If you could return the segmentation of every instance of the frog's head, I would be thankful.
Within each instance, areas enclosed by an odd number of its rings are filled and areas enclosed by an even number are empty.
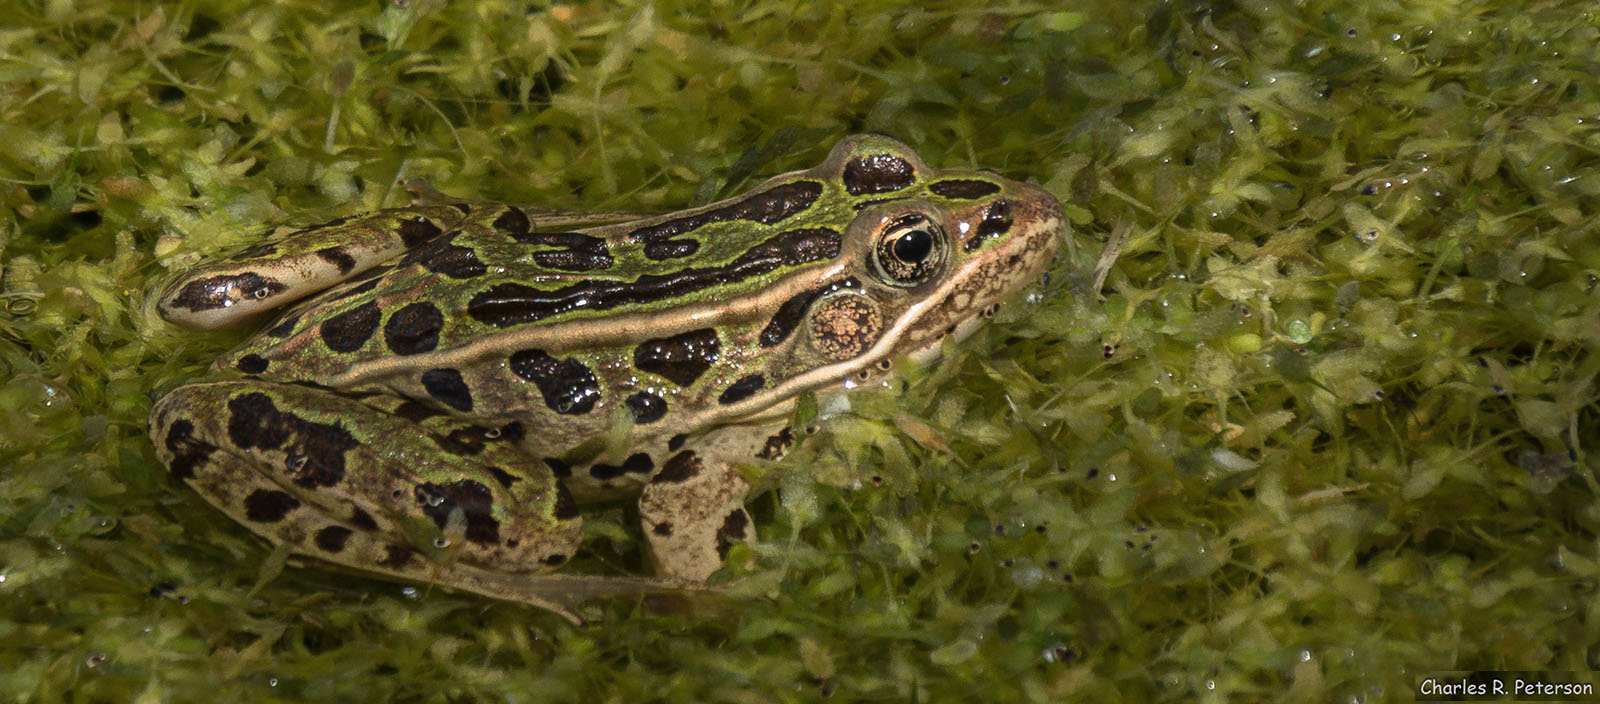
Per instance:
[[[938,170],[930,168],[906,145],[880,134],[850,136],[835,146],[824,164],[801,174],[829,183],[835,222],[847,222],[838,255],[824,285],[813,290],[790,363],[809,370],[795,375],[814,385],[832,379],[869,379],[906,354],[922,360],[935,355],[943,338],[965,335],[994,313],[1000,302],[1038,277],[1053,258],[1067,229],[1059,201],[1045,190],[980,169]]]

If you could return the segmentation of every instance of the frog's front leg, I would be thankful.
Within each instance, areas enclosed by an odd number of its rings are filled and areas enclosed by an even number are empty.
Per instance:
[[[529,462],[514,442],[522,435],[515,423],[490,429],[453,421],[405,399],[376,394],[366,395],[254,380],[201,383],[178,388],[156,403],[149,428],[156,448],[174,476],[193,486],[201,495],[272,544],[290,546],[294,552],[363,571],[528,602],[573,618],[561,600],[575,590],[562,585],[574,578],[535,577],[529,594],[513,594],[507,576],[536,575],[564,563],[579,546],[582,524],[573,497],[543,467]]]
[[[713,445],[681,450],[671,455],[643,489],[639,501],[641,524],[656,575],[702,582],[722,566],[730,548],[739,541],[754,541],[755,531],[743,504],[750,490],[749,483],[737,472],[732,458]]]

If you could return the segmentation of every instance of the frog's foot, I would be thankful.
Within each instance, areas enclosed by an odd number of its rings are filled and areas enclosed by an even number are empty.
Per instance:
[[[500,585],[511,581],[536,578],[566,561],[581,541],[581,520],[568,492],[542,467],[514,463],[525,456],[499,434],[439,416],[428,423],[415,423],[381,405],[404,400],[380,395],[363,400],[321,389],[251,380],[182,386],[157,402],[151,416],[151,434],[159,454],[174,476],[273,545],[288,545],[293,552],[366,573],[513,599],[574,618],[569,607],[553,599],[554,587],[514,591]],[[475,434],[484,441],[471,443],[461,440]]]
[[[655,573],[666,578],[703,581],[722,566],[729,550],[736,542],[754,540],[755,536],[751,521],[743,506],[749,485],[730,463],[699,454],[693,450],[683,450],[669,458],[642,491],[639,503],[642,527]]]

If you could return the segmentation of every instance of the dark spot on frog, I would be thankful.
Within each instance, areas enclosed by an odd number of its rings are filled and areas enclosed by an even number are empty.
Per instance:
[[[776,345],[787,339],[802,319],[816,297],[842,289],[857,288],[861,285],[855,277],[847,277],[797,294],[784,302],[759,335],[759,346],[764,348]]]
[[[355,216],[343,216],[332,219],[328,221],[303,228],[300,232],[303,233],[339,226],[351,220]]]
[[[662,522],[653,526],[651,530],[656,535],[667,537],[672,535],[673,531],[673,525],[669,522]]]
[[[509,359],[509,365],[512,372],[520,378],[533,382],[538,389],[547,407],[562,415],[581,415],[589,412],[600,398],[601,392],[598,381],[589,368],[575,358],[556,359],[539,349],[529,349],[516,352]]]
[[[711,223],[738,220],[754,221],[769,225],[779,222],[809,208],[823,192],[822,183],[810,181],[797,181],[792,183],[782,184],[722,207],[695,214],[671,219],[661,223],[636,229],[627,236],[631,241],[645,243],[644,252],[649,259],[660,260],[688,256],[698,250],[699,242],[693,239],[673,239],[693,232]]]
[[[741,507],[729,513],[721,527],[716,531],[716,549],[720,558],[725,558],[735,542],[743,541],[748,538],[747,530],[750,524],[749,516]]]
[[[472,208],[470,204],[462,202],[453,202],[448,204],[455,208],[465,215],[470,215],[472,212]]]
[[[439,529],[444,529],[452,513],[459,509],[466,520],[465,538],[470,541],[481,544],[494,544],[499,542],[498,521],[492,517],[493,497],[489,487],[470,478],[442,484],[429,482],[417,486],[414,490],[414,496],[423,513],[431,518]]]
[[[998,237],[1006,233],[1012,225],[1012,216],[1010,203],[1005,199],[997,199],[988,208],[983,219],[978,225],[973,235],[967,239],[964,245],[964,251],[969,252],[976,251],[987,239]]]
[[[992,182],[972,179],[953,179],[932,183],[928,187],[931,192],[942,197],[962,199],[975,199],[994,194],[1000,191],[1000,187]]]
[[[347,274],[355,267],[356,262],[352,256],[345,251],[343,247],[333,246],[318,250],[314,253],[320,258],[336,267],[340,274]]]
[[[266,393],[250,392],[229,400],[228,434],[230,439],[240,450],[282,450],[286,456],[296,458],[295,466],[288,472],[295,485],[311,489],[335,486],[345,478],[345,453],[361,445],[347,430],[339,426],[313,422],[279,410]]]
[[[207,277],[190,281],[171,297],[170,303],[172,308],[185,309],[195,312],[220,309],[231,306],[235,299],[234,292],[238,292],[240,298],[264,299],[287,289],[286,285],[274,279],[264,277],[255,272],[246,272],[238,274]]]
[[[690,239],[678,239],[660,242],[652,242],[644,245],[644,252],[647,257],[654,260],[661,260],[686,257],[695,253],[700,247],[699,241]]]
[[[369,302],[325,320],[320,327],[320,335],[327,347],[334,352],[348,353],[359,350],[376,331],[381,317],[381,312],[376,302]]]
[[[687,439],[686,434],[681,434],[681,433],[671,437],[668,442],[668,447],[669,451],[675,451],[681,448],[685,443]]]
[[[579,272],[610,268],[614,263],[604,239],[572,232],[554,233],[528,233],[514,234],[513,239],[523,244],[552,247],[558,248],[534,251],[530,256],[537,265],[557,270]]]
[[[906,200],[910,197],[904,196],[891,197],[866,199],[853,204],[852,209],[859,212],[868,208],[885,203]]]
[[[542,563],[550,567],[558,566],[565,563],[568,559],[566,555],[557,553],[558,554],[552,554],[542,559]]]
[[[294,326],[298,323],[300,315],[294,314],[285,317],[278,323],[266,331],[266,335],[276,338],[282,338],[287,337],[293,332]]]
[[[795,442],[792,427],[786,426],[767,439],[762,449],[756,455],[759,459],[774,460],[781,459]]]
[[[471,411],[473,406],[471,393],[459,371],[454,369],[441,368],[425,371],[420,378],[421,384],[433,399],[450,407],[465,412]]]
[[[572,474],[570,466],[564,461],[557,458],[552,458],[548,457],[543,459],[544,464],[548,467],[556,478],[560,479],[569,478]]]
[[[688,386],[698,379],[720,356],[720,342],[715,330],[707,328],[687,331],[671,337],[647,340],[634,350],[633,358],[635,367],[643,371],[661,376],[680,386]]]
[[[376,564],[381,567],[398,570],[408,565],[411,561],[414,551],[410,548],[399,545],[391,544],[386,546],[386,556]]]
[[[521,477],[514,475],[499,467],[489,465],[486,469],[496,481],[504,487],[509,488],[516,482],[521,480]]]
[[[442,230],[425,217],[421,216],[415,216],[403,220],[398,229],[403,245],[409,250],[441,234]]]
[[[443,313],[431,302],[415,302],[402,308],[391,315],[384,327],[385,340],[390,350],[397,355],[412,355],[427,352],[436,348],[444,320]]]
[[[286,492],[277,490],[256,489],[244,499],[245,515],[251,521],[261,523],[275,523],[282,520],[289,512],[299,507],[301,502]]]
[[[352,530],[343,526],[333,525],[324,528],[317,532],[314,539],[315,544],[324,551],[331,553],[337,553],[342,551],[348,538],[353,534]]]
[[[483,430],[475,426],[470,426],[455,429],[445,436],[433,435],[434,442],[445,450],[453,454],[465,456],[472,456],[481,453],[485,446]]]
[[[875,154],[856,158],[845,165],[842,178],[848,193],[852,195],[875,194],[901,190],[915,183],[915,173],[910,163],[899,157],[889,154]]]
[[[171,424],[165,439],[165,448],[173,456],[169,464],[169,471],[175,479],[183,480],[192,478],[197,467],[206,461],[217,447],[194,436],[194,424],[186,419],[178,419]]]
[[[415,250],[401,260],[401,264],[416,263],[432,272],[456,279],[467,279],[483,275],[488,271],[473,249],[452,244],[459,232],[438,239],[422,248]]]
[[[668,408],[666,402],[659,396],[649,392],[641,391],[629,396],[625,401],[632,414],[634,422],[640,424],[647,424],[661,419],[667,412]]]
[[[238,370],[248,374],[258,374],[264,372],[269,367],[269,361],[257,354],[252,354],[243,355],[236,361],[235,366]]]
[[[424,403],[409,399],[392,411],[393,414],[415,423],[419,423],[429,418],[440,416],[444,413]]]
[[[564,484],[556,483],[556,498],[553,508],[553,516],[559,520],[566,520],[579,517],[581,512],[575,499]]]
[[[647,474],[654,469],[654,464],[649,455],[641,452],[628,456],[620,466],[600,463],[591,466],[588,473],[597,480],[606,480],[616,478],[628,473]]]
[[[374,519],[369,513],[358,506],[352,506],[351,514],[349,523],[360,529],[367,531],[377,531],[379,527]]]
[[[679,452],[667,460],[663,465],[661,470],[649,481],[653,484],[678,483],[690,480],[699,474],[702,469],[702,462],[696,453],[692,450]]]
[[[467,313],[473,318],[494,327],[505,327],[529,323],[576,310],[599,311],[631,304],[647,303],[683,296],[712,287],[729,285],[783,269],[839,256],[841,234],[827,228],[807,228],[782,232],[755,245],[722,267],[692,267],[660,274],[642,274],[633,280],[586,279],[561,288],[553,289],[514,282],[499,283],[480,291],[467,302]]]
[[[493,221],[492,226],[497,230],[514,235],[527,233],[531,228],[530,220],[521,209],[513,206],[507,206],[506,212],[502,213]]]
[[[719,403],[725,405],[732,404],[750,397],[763,388],[765,381],[763,374],[752,374],[741,378],[728,386],[719,397]]]

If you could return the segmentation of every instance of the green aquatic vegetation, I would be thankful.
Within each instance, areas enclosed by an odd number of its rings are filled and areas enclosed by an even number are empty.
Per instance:
[[[1404,697],[1428,669],[1600,670],[1596,632],[1596,375],[1599,370],[1600,22],[1581,6],[1476,2],[1139,2],[1056,11],[1032,4],[642,4],[633,6],[412,2],[319,4],[24,2],[0,19],[0,545],[0,698],[19,701],[532,700],[800,701],[831,693],[842,700],[1375,701]],[[238,334],[192,334],[162,323],[148,296],[168,273],[255,239],[263,230],[406,202],[402,180],[423,176],[444,192],[561,208],[664,210],[725,195],[768,173],[814,164],[837,136],[863,129],[895,133],[936,165],[984,165],[1043,184],[1061,198],[1076,230],[1045,283],[931,368],[905,369],[893,387],[853,394],[849,410],[783,462],[749,468],[774,489],[752,505],[762,531],[729,601],[709,614],[680,613],[626,600],[590,604],[582,629],[522,607],[291,566],[166,475],[144,435],[151,396],[201,372]],[[631,516],[620,507],[591,514],[581,571],[627,572],[640,565]]]

